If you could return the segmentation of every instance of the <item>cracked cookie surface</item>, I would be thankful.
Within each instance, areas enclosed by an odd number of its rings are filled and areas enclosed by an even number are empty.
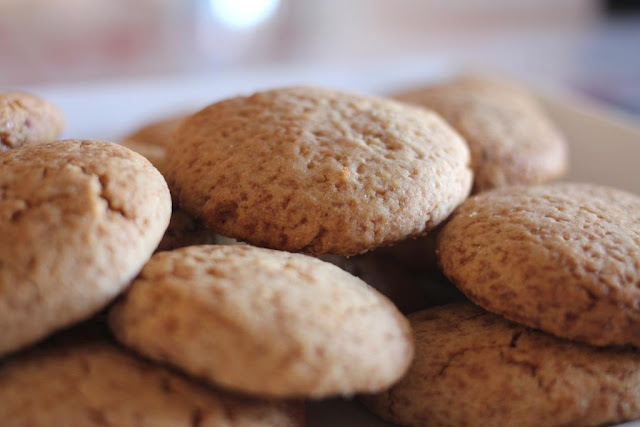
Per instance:
[[[119,293],[139,271],[155,249],[168,223],[171,210],[171,199],[164,179],[147,160],[128,149],[107,142],[80,140],[67,140],[22,147],[0,153],[0,281],[0,354],[10,352],[33,342],[60,328],[88,317],[100,309]]]
[[[386,298],[360,280],[337,267],[308,256],[241,245],[229,246],[195,246],[155,254],[120,302],[113,307],[109,315],[110,326],[119,340],[142,354],[159,361],[169,362],[192,375],[226,388],[257,395],[277,397],[318,397],[380,391],[400,378],[409,365],[414,350],[407,320]]]
[[[622,191],[595,185],[565,183],[532,187],[513,187],[480,194],[469,199],[455,212],[439,234],[438,243],[438,257],[444,273],[470,299],[486,309],[516,321],[559,336],[582,341],[595,345],[640,345],[640,197]]]
[[[107,341],[92,342],[38,347],[2,362],[0,366],[0,418],[4,427],[25,426],[35,427],[56,426],[154,426],[215,427],[222,426],[251,427],[266,426],[291,427],[304,425],[303,403],[271,402],[237,396],[199,384],[168,369],[143,360]]]
[[[468,195],[471,183],[468,148],[460,136],[436,114],[389,100],[316,88],[302,87],[273,90],[230,99],[212,105],[185,120],[175,134],[175,143],[168,148],[168,182],[183,209],[202,220],[211,228],[220,234],[261,246],[290,251],[317,254],[353,255],[412,236],[420,235],[436,226]]]
[[[395,99],[429,108],[441,114],[466,140],[470,148],[474,178],[474,193],[508,185],[523,184],[538,184],[550,181],[564,175],[568,167],[567,145],[560,131],[554,126],[533,97],[522,88],[486,78],[463,77],[449,82],[430,86],[395,95]]]
[[[415,426],[590,426],[614,424],[640,417],[640,353],[635,349],[598,348],[557,338],[508,321],[469,303],[459,303],[426,310],[409,315],[415,338],[416,352],[414,362],[405,377],[388,391],[362,398],[368,407],[381,416],[396,423]]]
[[[0,152],[24,145],[53,141],[61,136],[64,126],[64,115],[60,110],[48,102],[35,96],[21,92],[0,92]]]

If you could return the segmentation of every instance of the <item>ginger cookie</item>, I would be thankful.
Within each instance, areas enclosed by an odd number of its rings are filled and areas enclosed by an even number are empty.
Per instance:
[[[506,188],[480,194],[469,199],[455,212],[440,233],[438,241],[438,256],[445,275],[473,301],[488,310],[502,315],[514,321],[538,328],[555,335],[597,345],[640,345],[640,197],[614,189],[595,185],[566,183],[542,186]]]
[[[163,175],[165,174],[166,154],[167,147],[171,145],[173,140],[173,134],[186,116],[181,115],[173,117],[166,118],[149,123],[136,130],[125,138],[121,144],[137,152],[147,158]]]
[[[567,145],[563,137],[534,99],[525,89],[490,79],[466,77],[444,83],[417,89],[394,96],[398,100],[422,106],[440,113],[467,141],[471,152],[471,162],[474,174],[474,193],[502,186],[520,184],[527,185],[548,182],[564,175],[568,167]]]
[[[0,363],[0,418],[4,427],[23,426],[39,427],[52,426],[183,426],[187,427],[198,426],[270,426],[291,427],[304,425],[304,410],[302,402],[272,402],[237,396],[202,385],[168,369],[140,359],[106,340],[96,340],[90,342],[37,347]]]
[[[219,386],[254,395],[273,397],[320,397],[378,391],[388,387],[402,376],[411,361],[413,345],[408,322],[390,301],[359,279],[333,265],[308,256],[241,245],[227,246],[195,246],[155,254],[132,285],[131,289],[112,309],[109,316],[110,325],[119,341],[154,360],[167,362],[192,375]]]
[[[64,128],[64,115],[59,109],[41,98],[22,92],[0,92],[0,151],[3,151],[25,145],[52,141],[60,137]]]
[[[15,148],[0,154],[0,301],[0,355],[12,351],[38,340],[56,330],[89,317],[111,301],[138,273],[155,249],[169,221],[171,201],[166,182],[147,160],[130,150],[112,143],[84,140],[67,140]]]
[[[256,245],[289,251],[315,254],[354,255],[413,236],[421,235],[443,221],[469,193],[472,178],[468,149],[460,136],[437,114],[389,100],[310,87],[297,87],[260,92],[248,97],[237,97],[216,103],[186,119],[175,133],[175,141],[168,149],[167,178],[181,208],[198,218],[217,233]]]
[[[366,396],[362,399],[370,409],[382,417],[398,424],[416,426],[593,426],[614,424],[640,417],[640,353],[635,349],[604,349],[563,340],[508,321],[468,303],[460,303],[425,310],[409,316],[415,336],[416,352],[414,362],[405,377],[390,389],[373,396]]]

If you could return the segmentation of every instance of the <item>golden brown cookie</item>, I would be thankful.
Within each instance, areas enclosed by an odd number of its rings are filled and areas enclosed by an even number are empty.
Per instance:
[[[212,105],[185,120],[176,132],[174,144],[169,147],[167,168],[168,180],[182,208],[203,221],[218,233],[260,246],[319,254],[353,255],[423,233],[439,224],[468,194],[472,180],[467,145],[438,115],[389,100],[308,87],[272,90],[226,100]]]
[[[155,121],[147,124],[133,132],[124,139],[122,144],[144,156],[164,175],[165,171],[166,157],[166,150],[168,146],[172,144],[174,132],[185,118],[184,114]]]
[[[85,140],[67,140],[21,147],[0,153],[0,287],[0,354],[10,352],[33,342],[62,327],[84,319],[98,311],[119,293],[138,273],[155,249],[169,221],[171,201],[165,180],[146,159],[130,150],[111,143]]]
[[[320,397],[382,390],[400,378],[409,365],[414,350],[408,322],[386,298],[360,280],[334,266],[311,257],[242,245],[229,246],[194,246],[154,255],[123,300],[115,305],[110,314],[110,324],[117,338],[126,345],[153,359],[168,362],[194,376],[230,389],[257,395],[276,397]]]
[[[551,122],[531,95],[521,88],[491,79],[466,77],[440,84],[428,86],[397,95],[396,99],[431,109],[442,115],[466,140],[470,148],[474,180],[474,193],[501,186],[519,184],[538,184],[553,180],[565,174],[568,163],[567,146],[563,137]]]
[[[382,417],[399,424],[416,426],[591,426],[615,424],[640,417],[640,353],[634,349],[603,349],[556,338],[510,322],[468,303],[460,303],[417,312],[409,316],[415,335],[416,354],[413,364],[404,378],[389,390],[363,399],[369,408]]]
[[[33,349],[0,363],[0,418],[4,427],[23,426],[37,427],[54,426],[172,426],[253,426],[304,426],[303,403],[272,402],[236,396],[197,383],[167,369],[142,360],[106,341],[92,341],[87,343],[66,344]]]
[[[0,152],[24,145],[52,141],[60,137],[64,128],[64,115],[60,110],[45,100],[23,92],[0,92]]]
[[[556,335],[597,345],[640,345],[640,197],[617,190],[589,184],[557,184],[532,187],[514,187],[496,190],[470,198],[454,214],[439,235],[438,254],[444,273],[472,300],[486,309],[516,321]]]

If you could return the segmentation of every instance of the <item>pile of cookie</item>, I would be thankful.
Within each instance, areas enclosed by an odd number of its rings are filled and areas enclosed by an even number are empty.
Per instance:
[[[549,183],[565,174],[569,157],[564,139],[525,89],[503,82],[468,77],[395,95],[395,100],[309,87],[281,88],[223,100],[193,114],[152,124],[118,144],[91,140],[56,140],[62,131],[63,115],[47,102],[22,93],[0,93],[0,358],[0,419],[3,425],[305,425],[304,400],[353,395],[381,418],[404,425],[602,425],[640,418],[640,261],[640,197],[592,184]]]

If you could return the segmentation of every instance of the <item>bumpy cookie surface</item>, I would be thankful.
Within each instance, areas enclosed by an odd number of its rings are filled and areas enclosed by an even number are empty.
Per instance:
[[[468,149],[462,139],[438,115],[388,100],[313,88],[305,87],[273,90],[219,102],[186,119],[176,133],[175,143],[168,148],[168,180],[182,208],[199,218],[220,234],[261,246],[317,254],[353,255],[427,231],[443,220],[469,193],[471,181]]]
[[[461,303],[420,311],[409,316],[415,334],[416,354],[414,362],[405,377],[388,391],[364,398],[366,405],[383,417],[402,425],[421,426],[592,426],[613,424],[640,417],[640,353],[633,349],[602,349],[559,339],[510,322],[468,303]]]
[[[154,359],[168,362],[193,375],[228,388],[257,395],[285,397],[316,397],[379,390],[389,386],[405,372],[411,360],[413,348],[408,322],[388,300],[363,282],[335,266],[307,256],[241,245],[229,246],[194,246],[155,254],[122,301],[116,304],[110,314],[110,324],[118,339],[139,352]]]
[[[29,94],[21,92],[0,92],[0,152],[24,145],[52,141],[60,137],[64,127],[64,114],[54,106],[44,100]]]
[[[513,320],[557,335],[597,345],[640,345],[640,198],[615,189],[585,184],[557,184],[532,187],[515,187],[492,191],[470,198],[454,214],[438,236],[438,255],[444,273],[473,301],[487,309]]]
[[[470,148],[474,178],[474,193],[501,186],[519,184],[539,184],[558,178],[566,172],[568,162],[567,149],[564,138],[537,104],[534,98],[521,88],[482,78],[462,78],[446,83],[426,87],[394,96],[398,100],[423,106],[439,113],[465,138]]]
[[[253,426],[304,426],[302,403],[274,403],[235,396],[197,383],[167,369],[142,360],[106,341],[94,341],[89,343],[32,349],[0,364],[0,418],[4,427],[23,426],[37,427],[52,426],[186,426]]]
[[[68,140],[21,147],[0,154],[0,270],[0,354],[17,349],[38,339],[59,328],[88,317],[105,305],[122,290],[139,271],[155,249],[168,223],[171,210],[171,200],[165,180],[148,161],[132,151],[115,144],[97,141]]]
[[[123,145],[137,152],[145,157],[164,175],[166,163],[166,148],[173,143],[173,134],[186,116],[177,116],[152,122],[138,129],[126,137],[122,142]]]

